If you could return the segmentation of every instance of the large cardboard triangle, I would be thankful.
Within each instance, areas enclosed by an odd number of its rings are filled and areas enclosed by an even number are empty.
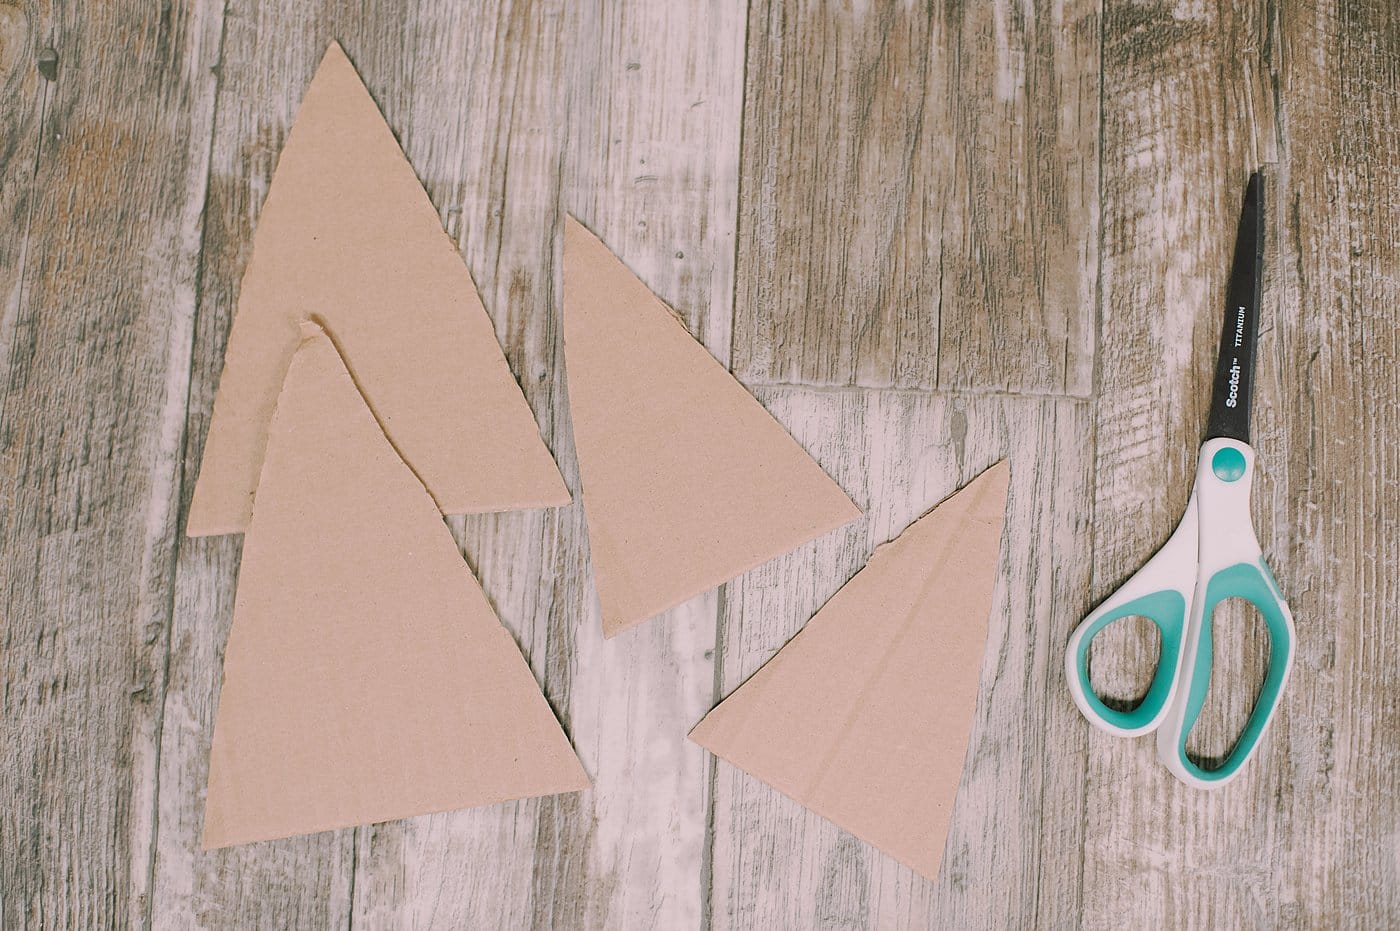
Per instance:
[[[187,527],[190,536],[244,531],[250,514],[270,418],[303,320],[316,319],[330,328],[365,398],[402,457],[420,477],[444,513],[454,514],[567,504],[570,498],[508,365],[468,271],[397,142],[340,46],[331,44],[307,92],[281,154],[256,228],[251,257],[244,276]]]
[[[428,494],[391,447],[326,335],[310,326],[307,338],[295,352],[270,429],[254,513],[246,536],[210,761],[203,844],[210,848],[586,788],[588,779],[510,634],[495,617]]]
[[[997,566],[1010,469],[1005,462],[993,467],[874,553],[865,568],[840,590],[782,650],[713,711],[690,734],[692,740],[931,879],[936,879],[972,726]]]
[[[572,217],[567,217],[564,250],[564,329],[568,392],[595,580],[605,636],[609,637],[858,517],[861,511],[769,414],[689,333],[672,312],[605,245]]]

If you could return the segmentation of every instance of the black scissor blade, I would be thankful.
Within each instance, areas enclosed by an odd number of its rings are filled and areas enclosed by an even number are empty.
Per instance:
[[[1227,293],[1225,317],[1220,344],[1206,438],[1230,438],[1248,443],[1255,354],[1257,340],[1262,270],[1263,220],[1262,189],[1259,172],[1254,172],[1249,181],[1240,218],[1233,262]]]

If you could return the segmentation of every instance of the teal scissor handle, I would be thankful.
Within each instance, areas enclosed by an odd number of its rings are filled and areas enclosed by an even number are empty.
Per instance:
[[[1151,730],[1159,725],[1167,710],[1175,689],[1179,664],[1179,651],[1185,635],[1187,602],[1177,591],[1159,591],[1144,595],[1108,610],[1100,610],[1086,618],[1084,631],[1073,646],[1075,697],[1082,696],[1086,716],[1104,729],[1121,736],[1136,736]],[[1091,640],[1112,622],[1131,616],[1146,617],[1159,629],[1161,638],[1161,657],[1147,693],[1135,707],[1125,710],[1109,707],[1094,691],[1089,679],[1088,654]]]
[[[1164,720],[1177,693],[1181,679],[1180,669],[1185,647],[1190,602],[1196,579],[1196,559],[1198,528],[1194,493],[1179,525],[1160,551],[1076,627],[1066,650],[1066,674],[1073,699],[1086,718],[1102,730],[1120,737],[1134,737],[1156,729]],[[1146,695],[1135,707],[1125,710],[1110,708],[1094,691],[1089,678],[1088,654],[1092,640],[1113,622],[1132,616],[1146,617],[1159,629],[1161,641],[1158,665]]]
[[[1221,786],[1234,778],[1258,749],[1266,729],[1277,711],[1292,666],[1296,637],[1292,616],[1274,577],[1263,558],[1249,519],[1249,495],[1255,457],[1247,444],[1227,439],[1212,439],[1203,446],[1196,485],[1201,511],[1200,575],[1193,600],[1181,675],[1185,683],[1158,731],[1158,755],[1181,781],[1201,787]],[[1254,606],[1263,620],[1269,639],[1269,666],[1247,722],[1220,766],[1208,769],[1191,760],[1186,751],[1187,738],[1198,721],[1211,682],[1213,655],[1213,614],[1221,602],[1236,597]]]

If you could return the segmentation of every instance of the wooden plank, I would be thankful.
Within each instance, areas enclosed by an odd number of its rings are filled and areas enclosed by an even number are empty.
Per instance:
[[[1046,0],[950,5],[897,2],[830,4],[796,0],[766,0],[751,5],[735,319],[735,370],[746,382],[993,389],[1086,395],[1090,389],[1097,248],[1098,0]]]
[[[1082,723],[1062,687],[1062,619],[1082,611],[1090,563],[1086,528],[1092,443],[1086,402],[957,395],[768,388],[759,396],[867,510],[866,519],[794,552],[732,585],[724,620],[720,685],[726,695],[771,657],[868,558],[873,549],[998,459],[1009,454],[1012,464],[1011,498],[975,726],[940,879],[933,884],[722,761],[714,763],[713,927],[722,928],[783,927],[1063,927],[1077,925],[1079,850],[1082,843]]]
[[[6,100],[0,159],[4,206],[18,233],[0,246],[4,315],[0,333],[0,476],[0,566],[4,566],[0,734],[7,756],[0,777],[0,926],[29,928],[126,927],[146,922],[175,539],[180,455],[204,196],[222,15],[218,4],[190,3],[164,9],[100,5],[77,14],[57,4],[29,3],[0,12]]]
[[[1266,9],[1111,5],[1106,16],[1102,355],[1095,418],[1100,454],[1097,470],[1095,593],[1103,596],[1160,544],[1185,505],[1205,416],[1235,221],[1247,170],[1268,162],[1267,278],[1253,431],[1262,470],[1253,493],[1259,537],[1299,621],[1298,661],[1278,719],[1260,754],[1237,782],[1213,794],[1180,787],[1157,763],[1152,742],[1091,737],[1084,881],[1085,924],[1095,928],[1140,923],[1198,926],[1308,927],[1388,925],[1395,920],[1394,799],[1395,755],[1384,750],[1400,732],[1390,683],[1397,658],[1383,631],[1395,612],[1396,505],[1385,476],[1394,472],[1397,404],[1395,209],[1392,149],[1397,134],[1394,12],[1386,4],[1285,3]],[[1223,750],[1252,697],[1232,688],[1205,726],[1207,749]],[[1216,677],[1257,680],[1263,644],[1253,637],[1216,657]],[[1104,650],[1094,676],[1119,689],[1132,680],[1122,664],[1144,644],[1130,632]]]
[[[563,205],[598,233],[625,262],[683,317],[714,355],[725,361],[729,353],[745,13],[739,0],[679,7],[661,0],[629,0],[623,3],[572,4],[569,28],[571,54],[570,139]],[[575,504],[575,521],[561,540],[557,571],[569,599],[557,605],[558,623],[573,628],[569,706],[573,737],[595,785],[554,822],[555,834],[541,838],[534,927],[700,927],[705,907],[702,879],[707,819],[704,755],[684,735],[713,703],[715,626],[719,596],[712,592],[603,643],[593,587],[580,560],[586,548],[581,509]],[[571,439],[556,446],[573,488],[578,489]]]
[[[52,99],[57,72],[56,51],[40,40],[39,29],[50,28],[51,13],[47,4],[0,5],[0,93],[9,103],[0,114],[0,214],[10,219],[14,235],[5,236],[0,243],[0,318],[0,369],[8,368],[8,355],[13,350],[20,308],[39,173],[45,115]],[[46,63],[42,71],[39,62],[41,53]]]
[[[1294,676],[1275,746],[1284,794],[1269,801],[1278,867],[1266,889],[1278,902],[1282,920],[1300,927],[1393,926],[1400,918],[1400,801],[1393,790],[1400,772],[1400,698],[1395,671],[1400,665],[1400,642],[1393,631],[1400,612],[1400,494],[1400,336],[1400,168],[1394,156],[1400,143],[1400,19],[1392,3],[1306,0],[1278,7],[1272,35],[1278,61],[1280,165],[1273,185],[1274,325],[1259,395],[1278,399],[1256,414],[1261,456],[1269,465],[1264,493],[1255,492],[1261,532],[1297,619],[1300,641]]]

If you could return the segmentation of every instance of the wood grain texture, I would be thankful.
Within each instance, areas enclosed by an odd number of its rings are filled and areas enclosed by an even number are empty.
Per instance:
[[[148,905],[150,844],[172,561],[180,410],[183,406],[213,83],[206,72],[217,46],[219,16],[197,5],[171,20],[112,10],[67,23],[52,10],[31,8],[34,25],[46,33],[65,70],[50,69],[24,165],[5,175],[31,187],[15,264],[6,270],[5,379],[0,395],[6,506],[0,519],[6,598],[4,721],[7,762],[0,784],[4,801],[1,924],[40,927],[140,924]],[[117,49],[99,39],[110,29],[128,30],[131,42]]]
[[[735,323],[735,370],[746,382],[990,389],[1085,395],[1090,389],[1097,242],[1098,2],[1086,0],[919,5],[900,1],[833,5],[803,0],[755,0],[750,12]]]
[[[140,926],[150,903],[150,865],[178,498],[179,460],[208,153],[221,9],[195,3],[160,10],[98,5],[79,14],[46,4],[28,4],[17,14],[28,21],[20,49],[7,48],[6,93],[23,104],[5,117],[4,196],[17,236],[4,236],[3,380],[0,384],[0,584],[3,588],[3,694],[0,722],[0,926],[29,928]],[[15,68],[38,68],[35,52],[45,57],[40,77],[16,77]]]
[[[1084,607],[1090,557],[1083,509],[1091,459],[1088,412],[1085,402],[906,393],[769,388],[759,396],[867,510],[866,519],[808,545],[729,585],[723,633],[720,690],[726,695],[771,657],[866,560],[876,548],[1001,457],[1011,458],[1011,493],[975,724],[939,883],[931,883],[723,761],[714,763],[713,927],[1071,927],[1077,920],[1082,788],[1075,766],[1049,766],[1049,760],[1077,761],[1085,739],[1080,719],[1061,687],[1060,620]]]
[[[1393,633],[1400,608],[1400,378],[1400,170],[1400,13],[1388,2],[1306,2],[1275,11],[1281,157],[1276,196],[1278,352],[1267,386],[1280,400],[1265,422],[1279,466],[1268,510],[1278,560],[1292,567],[1286,586],[1303,635],[1288,717],[1290,781],[1278,827],[1280,862],[1273,884],[1284,920],[1302,926],[1333,923],[1394,924],[1400,914],[1400,804],[1392,790],[1400,778],[1400,643]]]
[[[1400,611],[1400,311],[1400,21],[1388,0],[1183,4],[1154,0],[1045,0],[979,4],[542,2],[193,0],[164,7],[0,0],[0,217],[0,425],[0,926],[161,928],[1384,927],[1400,923],[1400,696],[1394,619]],[[600,638],[581,507],[450,521],[496,612],[513,632],[596,782],[593,791],[220,851],[198,851],[208,749],[239,559],[238,538],[183,540],[179,535],[256,217],[296,106],[329,39],[340,38],[396,132],[477,281],[509,361],[574,492],[578,492],[559,342],[559,215],[572,209],[665,299],[869,512],[868,517],[609,643]],[[941,877],[931,884],[682,739],[690,725],[782,645],[885,539],[1006,451],[1013,460],[1012,503],[973,743]],[[1264,752],[1239,781],[1212,795],[1182,789],[1157,762],[1151,740],[1115,741],[1089,729],[1071,705],[1058,672],[1071,626],[1165,540],[1185,504],[1204,418],[1233,226],[1246,171],[1267,166],[1267,276],[1254,427],[1261,469],[1254,499],[1260,538],[1298,620],[1298,665]],[[1139,691],[1150,637],[1128,627],[1095,644],[1094,679],[1115,695]],[[1249,696],[1214,691],[1199,747],[1221,749]],[[1216,658],[1220,676],[1258,677],[1262,643],[1252,635]]]

